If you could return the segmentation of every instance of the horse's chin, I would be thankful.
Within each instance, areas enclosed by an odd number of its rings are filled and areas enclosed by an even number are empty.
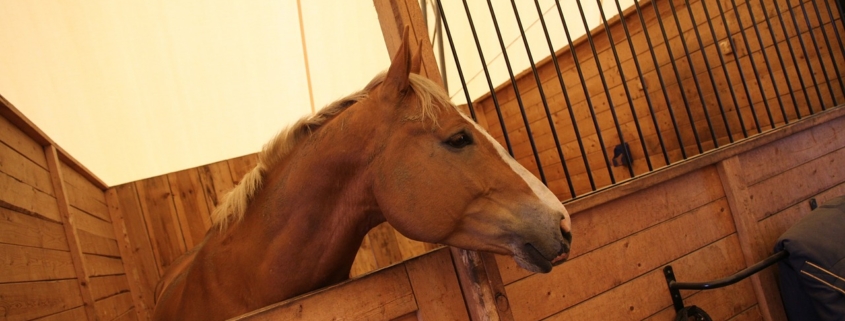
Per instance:
[[[522,247],[520,250],[514,252],[513,258],[520,267],[531,272],[540,273],[549,273],[553,267],[558,265],[567,260],[569,255],[568,251],[560,254],[550,261],[545,257],[535,248],[531,245]]]

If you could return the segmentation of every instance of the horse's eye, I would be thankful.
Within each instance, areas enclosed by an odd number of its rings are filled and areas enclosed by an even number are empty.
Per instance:
[[[444,142],[452,148],[462,148],[472,144],[473,141],[470,135],[465,132],[461,132],[452,136]]]

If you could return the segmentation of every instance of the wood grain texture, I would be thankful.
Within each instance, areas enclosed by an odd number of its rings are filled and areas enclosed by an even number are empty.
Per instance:
[[[132,301],[131,294],[127,292],[115,295],[96,301],[95,308],[99,320],[112,320],[124,314],[132,308]]]
[[[418,308],[417,317],[421,320],[470,320],[466,309],[450,253],[444,248],[437,251],[406,262],[405,264]]]
[[[226,161],[229,167],[233,183],[235,185],[239,184],[244,175],[250,171],[257,165],[258,161],[258,154],[250,154],[244,156],[233,158]]]
[[[0,283],[34,281],[64,279],[72,279],[76,277],[76,274],[70,252],[55,250],[43,249],[13,245],[0,244]]]
[[[200,180],[199,173],[196,169],[189,169],[173,173],[167,175],[173,197],[174,206],[178,217],[187,248],[192,248],[203,241],[206,232],[211,226],[210,214],[207,203],[202,184]]]
[[[140,209],[136,199],[132,198],[133,194],[126,195],[126,189],[117,188],[106,190],[106,196],[108,205],[123,264],[129,288],[132,294],[135,316],[141,320],[149,320],[152,311],[154,296],[153,292],[158,278],[155,267],[154,259],[149,241],[145,235],[136,235],[130,236],[126,224],[127,220],[124,215],[134,213],[140,214]],[[125,185],[132,191],[133,184]],[[143,221],[139,216],[136,221]],[[135,211],[129,208],[134,205]],[[133,243],[136,238],[139,243]]]
[[[79,307],[68,310],[41,318],[37,319],[39,321],[73,321],[82,320],[86,318],[85,311],[82,307]]]
[[[69,280],[0,284],[0,292],[2,296],[0,300],[0,307],[6,320],[28,320],[50,315],[82,306],[83,301],[80,295],[80,289],[76,280]],[[81,315],[86,318],[84,311]]]
[[[95,300],[99,300],[121,293],[130,291],[126,275],[120,274],[122,275],[116,275],[93,277],[91,279],[91,289],[92,295]]]
[[[58,223],[48,220],[38,218],[0,207],[0,243],[21,245],[42,248],[68,251],[68,247],[66,238],[63,227]]]
[[[14,178],[27,185],[31,186],[48,195],[54,196],[52,184],[48,170],[8,146],[4,143],[0,143],[0,171]]]
[[[46,159],[44,155],[42,145],[34,140],[9,120],[4,117],[0,117],[0,139],[4,144],[13,149],[45,170],[47,167]],[[6,104],[0,103],[1,108],[6,108]]]
[[[90,277],[99,276],[115,275],[120,274],[126,274],[121,259],[90,254],[84,254],[84,258],[87,264],[86,265]]]
[[[55,198],[0,171],[0,207],[4,207],[18,211],[27,214],[42,217],[57,222],[61,222],[58,206]]]
[[[166,176],[159,176],[135,182],[150,242],[153,247],[160,275],[173,260],[186,251],[186,246],[174,204],[170,187]]]

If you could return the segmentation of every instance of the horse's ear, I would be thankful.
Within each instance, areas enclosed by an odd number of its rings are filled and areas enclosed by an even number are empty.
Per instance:
[[[395,93],[403,92],[408,89],[410,85],[409,78],[409,73],[411,72],[412,62],[410,48],[408,39],[409,37],[409,28],[405,27],[403,34],[402,43],[392,60],[384,81],[384,88]]]
[[[423,43],[421,39],[418,43],[417,49],[411,59],[411,68],[410,72],[416,74],[421,75],[422,45]]]

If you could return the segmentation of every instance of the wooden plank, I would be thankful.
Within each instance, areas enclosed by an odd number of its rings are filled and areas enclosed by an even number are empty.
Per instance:
[[[140,317],[139,317],[135,307],[131,307],[130,310],[121,315],[114,319],[114,321],[128,321],[143,320],[147,320]]]
[[[33,282],[0,284],[0,309],[3,313],[5,320],[28,320],[49,315],[82,306],[83,302],[77,280],[63,280],[55,281]]]
[[[120,257],[119,247],[116,240],[102,237],[93,234],[80,229],[77,232],[79,238],[80,246],[82,253],[102,255],[103,256]]]
[[[395,238],[394,229],[387,223],[383,223],[370,230],[370,231],[367,235],[370,241],[370,245],[374,254],[377,265],[379,268],[388,266],[402,261],[402,253]]]
[[[62,169],[61,170],[56,148],[53,145],[45,147],[45,153],[56,197],[61,218],[67,239],[70,252],[76,275],[76,279],[84,306],[88,320],[96,320],[96,315],[93,308],[94,301],[91,295],[89,286],[90,282],[86,263],[81,252],[76,228],[71,217],[70,206],[65,188]]]
[[[91,292],[95,300],[100,300],[120,293],[129,292],[128,280],[125,274],[115,275],[92,277],[90,278],[91,282]]]
[[[428,248],[425,243],[413,240],[406,237],[394,229],[394,238],[401,253],[403,260],[407,260],[414,257],[421,255],[427,252]]]
[[[697,249],[734,233],[733,222],[729,210],[719,210],[723,207],[717,201],[709,205],[687,213],[668,221],[579,256],[554,269],[548,274],[536,274],[506,286],[511,308],[515,320],[535,320],[551,315],[642,275]],[[695,233],[679,233],[690,226],[699,226]],[[597,273],[595,269],[602,269],[602,273]]]
[[[622,284],[552,316],[549,320],[641,320],[672,306],[671,296],[666,286],[662,268],[656,268],[641,276]],[[737,272],[742,269],[744,265],[738,241],[735,237],[729,236],[671,262],[674,270],[682,274],[677,276],[679,280],[712,280]],[[730,286],[729,291],[721,291],[702,296],[704,298],[711,299],[714,293],[724,301],[731,301],[730,308],[735,304],[740,306],[740,311],[754,304],[754,295],[746,282]],[[716,314],[715,320],[724,320],[723,316]],[[711,264],[705,264],[701,262],[714,262]],[[685,291],[684,295],[689,295],[689,291]],[[664,317],[655,320],[666,320]],[[700,306],[710,311],[706,306]]]
[[[726,211],[727,203],[723,202],[716,204],[712,203],[724,196],[718,174],[715,168],[707,167],[652,187],[634,193],[614,201],[599,205],[571,216],[573,226],[579,227],[572,230],[574,243],[569,259],[574,258],[653,226],[682,214],[705,206],[715,211]],[[500,256],[498,262],[504,284],[509,284],[531,274],[516,265],[512,258]]]
[[[99,320],[112,320],[124,314],[132,308],[132,298],[130,293],[125,292],[123,293],[108,297],[98,301],[96,301],[95,306]]]
[[[243,156],[227,160],[226,163],[228,164],[232,178],[233,183],[236,185],[240,182],[244,175],[251,171],[258,163],[258,153]]]
[[[0,172],[0,207],[4,207],[18,211],[27,214],[46,218],[57,222],[61,222],[59,211],[55,198],[4,173]]]
[[[130,230],[127,226],[127,222],[135,222],[133,227],[140,228],[144,227],[136,225],[143,223],[140,207],[133,189],[135,184],[128,184],[106,190],[106,197],[114,229],[129,285],[133,298],[134,311],[138,319],[149,320],[154,302],[154,291],[158,277],[154,256],[148,239],[145,232],[134,229],[132,235],[128,234]],[[135,217],[134,219],[126,219],[127,215]]]
[[[417,310],[413,291],[404,265],[397,265],[355,280],[349,281],[321,290],[266,307],[231,319],[232,320],[329,320],[333,319],[368,320],[387,320],[400,317]],[[357,299],[350,300],[351,296]]]
[[[452,260],[449,250],[444,248],[404,263],[407,271],[418,307],[417,317],[422,320],[470,320],[466,309]]]
[[[124,274],[125,272],[121,259],[89,254],[84,254],[84,258],[87,263],[86,267],[88,268],[89,277]]]
[[[71,206],[70,210],[74,224],[78,229],[103,238],[114,239],[116,238],[110,221],[106,221]]]
[[[762,321],[764,320],[759,310],[758,306],[755,305],[732,318],[727,321]]]
[[[173,173],[167,175],[173,195],[174,206],[178,217],[187,248],[192,248],[203,241],[206,233],[211,226],[210,214],[207,203],[200,180],[198,171],[194,168]]]
[[[85,311],[83,307],[79,307],[68,310],[41,318],[35,320],[42,321],[74,321],[81,320],[86,318]]]
[[[54,196],[52,184],[50,180],[49,172],[38,164],[27,158],[5,144],[1,143],[0,144],[0,171],[12,177],[49,195]]]
[[[135,182],[149,236],[158,263],[159,275],[163,272],[169,264],[187,250],[180,227],[168,181],[166,176],[159,176]]]
[[[21,130],[9,120],[4,117],[0,117],[0,142],[2,142],[35,163],[40,167],[46,169],[47,165],[42,146]]]
[[[374,270],[378,268],[374,254],[371,247],[369,237],[365,237],[357,253],[350,272],[350,278],[354,278]]]
[[[42,219],[19,213],[15,211],[0,207],[0,243],[12,244],[68,251],[67,242],[63,227],[59,224],[52,221]]]
[[[104,191],[96,186],[68,165],[62,162],[60,167],[63,171],[70,204],[75,207],[106,221],[110,220],[105,200]]]
[[[736,284],[727,287],[697,292],[684,298],[685,307],[694,305],[705,310],[713,320],[727,320],[737,317],[741,317],[750,310],[756,310],[759,320],[763,320],[755,303],[755,295],[752,287],[751,281],[746,279]],[[669,306],[659,312],[643,320],[645,321],[672,320],[677,316],[673,306]]]
[[[0,283],[32,281],[63,279],[72,279],[76,276],[72,259],[70,253],[65,251],[43,249],[14,245],[0,244]]]
[[[211,201],[209,208],[210,213],[222,201],[224,196],[234,187],[234,184],[230,170],[226,161],[220,161],[222,162],[213,163],[199,168],[200,178],[204,187],[207,200]]]

